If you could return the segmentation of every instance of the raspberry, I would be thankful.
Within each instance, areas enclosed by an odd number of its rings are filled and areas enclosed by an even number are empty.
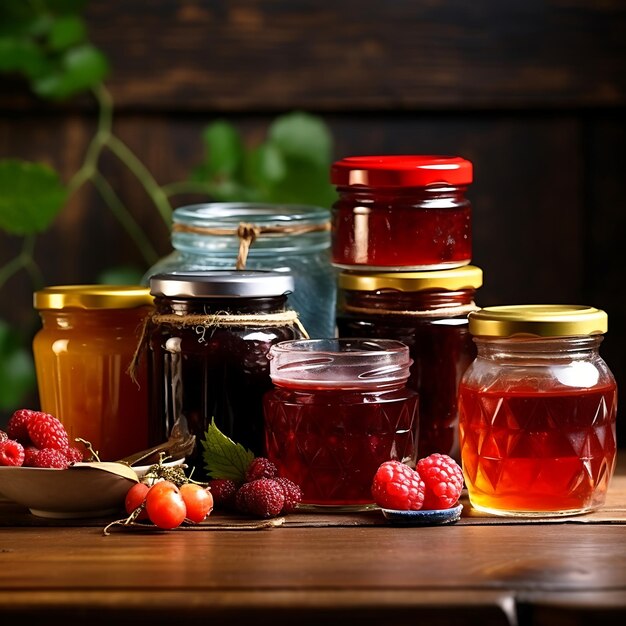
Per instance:
[[[0,443],[1,443],[9,439],[7,433],[2,430],[0,430]]]
[[[36,456],[40,451],[39,449],[31,445],[24,448],[24,461],[23,465],[26,467],[34,467],[34,461]]]
[[[246,482],[250,482],[262,478],[274,478],[277,474],[277,468],[270,460],[264,457],[256,457],[251,462],[246,472]]]
[[[214,502],[215,509],[234,509],[236,506],[235,502],[237,490],[237,487],[234,481],[227,479],[211,479],[208,483]]]
[[[423,509],[446,509],[452,507],[458,500],[461,494],[463,486],[463,474],[460,466],[448,455],[435,453],[418,461],[417,469],[425,484],[425,495]]]
[[[425,486],[418,472],[398,461],[387,461],[380,465],[373,479],[371,491],[376,504],[382,508],[397,510],[419,510],[423,507]]]
[[[67,432],[59,420],[51,415],[46,413],[36,412],[30,419],[28,423],[28,433],[33,444],[40,449],[50,448],[58,450],[65,453],[69,446],[69,442]]]
[[[24,448],[20,443],[14,440],[8,439],[5,441],[0,442],[0,466],[22,466],[24,461]]]
[[[10,438],[18,441],[23,444],[27,444],[30,443],[30,438],[28,432],[28,425],[31,419],[38,412],[28,409],[20,409],[14,412],[7,425],[7,433]]]
[[[301,488],[295,483],[289,479],[282,477],[272,479],[282,487],[284,498],[284,504],[281,513],[288,513],[293,511],[301,501],[303,496]]]
[[[45,448],[40,450],[34,459],[34,467],[45,468],[66,469],[70,463],[64,454],[59,450],[51,448]]]
[[[77,463],[83,461],[83,452],[79,449],[75,447],[70,446],[65,453],[67,458],[70,463]]]
[[[244,484],[237,493],[237,505],[240,511],[245,513],[264,518],[274,517],[280,514],[283,508],[285,500],[283,489],[281,485],[274,480],[266,478],[261,478]]]

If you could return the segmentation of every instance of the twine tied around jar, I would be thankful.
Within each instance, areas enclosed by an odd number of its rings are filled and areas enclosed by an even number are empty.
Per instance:
[[[473,301],[467,304],[444,307],[435,309],[421,310],[395,310],[380,308],[361,307],[345,304],[342,309],[347,312],[370,315],[393,316],[391,315],[421,318],[454,317],[461,316],[480,309]]]
[[[309,225],[295,225],[291,226],[285,225],[261,226],[246,222],[240,222],[237,228],[226,228],[193,226],[177,223],[173,224],[172,228],[173,232],[183,232],[213,236],[237,236],[239,240],[239,248],[235,266],[237,270],[245,269],[250,248],[258,237],[264,234],[287,235],[296,235],[317,232],[329,232],[331,227],[330,221],[319,224]]]
[[[127,372],[134,383],[138,385],[137,374],[139,362],[148,342],[148,326],[155,325],[168,324],[180,328],[193,328],[198,337],[198,344],[207,343],[206,334],[207,330],[226,326],[231,327],[241,327],[252,326],[263,327],[281,325],[295,326],[300,332],[304,338],[309,339],[309,335],[300,320],[297,311],[288,310],[277,313],[257,314],[231,314],[225,311],[208,314],[202,314],[182,315],[153,313],[145,318],[142,326],[138,344],[128,367]]]

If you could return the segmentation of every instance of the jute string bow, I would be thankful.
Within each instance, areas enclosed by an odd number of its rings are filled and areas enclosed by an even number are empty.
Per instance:
[[[261,226],[245,222],[240,222],[237,228],[218,228],[184,225],[186,224],[175,223],[172,228],[176,232],[185,232],[213,236],[237,236],[239,240],[239,248],[235,267],[238,271],[245,269],[248,255],[250,248],[258,237],[264,234],[277,234],[286,235],[291,234],[295,235],[316,232],[325,232],[330,230],[330,222],[325,222],[321,224],[293,226]]]

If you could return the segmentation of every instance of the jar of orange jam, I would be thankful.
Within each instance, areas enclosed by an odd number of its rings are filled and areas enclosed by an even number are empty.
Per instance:
[[[148,447],[148,400],[146,363],[140,362],[134,383],[127,371],[139,342],[145,318],[152,310],[152,297],[147,286],[69,285],[49,287],[34,293],[34,306],[39,312],[43,326],[34,337],[33,348],[41,410],[55,415],[65,427],[72,442],[77,436],[90,442],[103,461],[117,460]]]
[[[477,346],[478,356],[466,371],[461,381],[459,393],[460,446],[465,480],[471,504],[476,509],[493,514],[515,516],[551,516],[580,514],[599,508],[603,503],[616,462],[616,422],[617,392],[615,379],[599,353],[599,347],[607,330],[607,316],[604,311],[585,306],[526,305],[491,307],[469,313],[469,329]]]

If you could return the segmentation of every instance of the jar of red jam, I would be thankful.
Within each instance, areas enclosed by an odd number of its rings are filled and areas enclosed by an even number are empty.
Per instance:
[[[288,309],[288,294],[293,288],[293,278],[287,274],[258,271],[224,271],[217,270],[198,273],[178,272],[158,274],[149,279],[156,310],[150,321],[148,339],[152,411],[152,439],[156,444],[167,438],[178,418],[186,419],[190,432],[196,436],[196,449],[187,462],[203,476],[202,443],[212,418],[222,432],[259,456],[264,455],[264,437],[262,397],[272,386],[267,355],[273,344],[306,336],[296,312]]]
[[[50,286],[34,293],[34,306],[39,312],[43,326],[34,337],[33,349],[41,409],[56,416],[65,426],[71,441],[78,437],[90,442],[103,461],[114,461],[148,448],[148,394],[145,361],[136,368],[134,381],[127,371],[132,362],[144,322],[152,310],[152,298],[147,287],[96,285]]]
[[[469,328],[477,343],[478,355],[461,380],[459,401],[461,454],[465,480],[472,506],[479,510],[499,515],[520,516],[554,516],[584,513],[601,507],[614,470],[616,457],[616,419],[617,393],[615,379],[599,353],[599,347],[607,330],[607,314],[603,311],[587,306],[527,305],[491,307],[469,314]]]
[[[374,506],[371,494],[371,484],[377,468],[385,461],[398,460],[414,467],[416,461],[418,422],[417,394],[406,387],[411,361],[407,347],[399,341],[358,339],[324,339],[286,342],[275,345],[269,350],[270,372],[275,388],[264,397],[265,430],[267,455],[277,465],[280,474],[302,486],[304,506],[360,509]]]
[[[337,321],[339,337],[365,337],[377,339],[388,338],[398,340],[407,345],[413,361],[407,386],[419,393],[419,407],[420,423],[418,449],[420,458],[436,452],[458,457],[458,418],[457,403],[458,387],[461,377],[476,355],[475,345],[469,332],[467,314],[477,308],[474,301],[476,291],[482,284],[482,269],[469,265],[460,268],[422,272],[359,273],[342,271],[338,279],[339,291]]]
[[[471,205],[465,194],[473,175],[471,162],[459,157],[411,155],[407,156],[357,156],[345,158],[334,163],[331,169],[331,181],[337,188],[338,198],[332,208],[332,261],[335,266],[347,269],[364,269],[378,271],[446,269],[466,265],[471,261]]]

